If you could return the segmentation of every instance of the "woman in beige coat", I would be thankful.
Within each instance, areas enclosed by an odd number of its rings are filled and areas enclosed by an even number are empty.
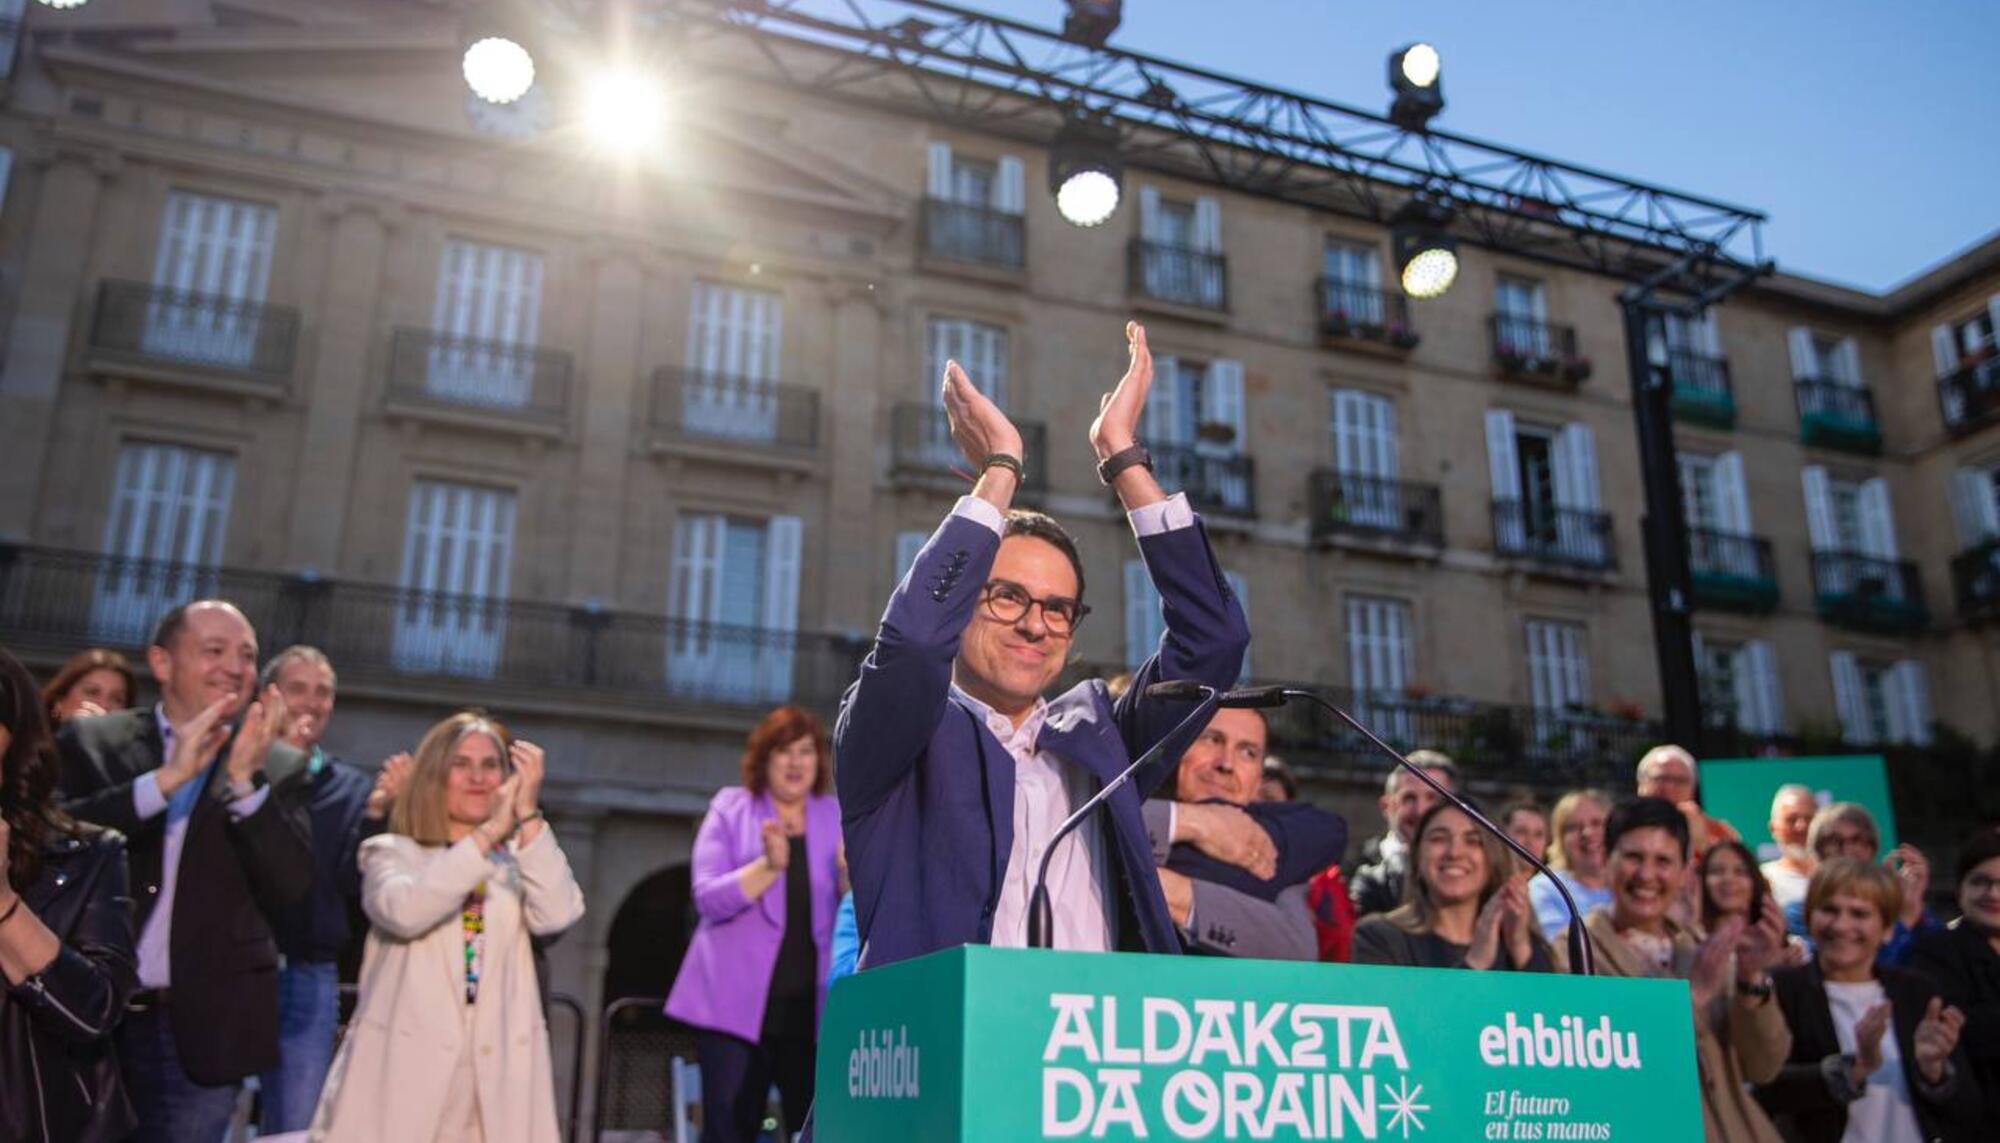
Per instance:
[[[555,1143],[559,1134],[548,1040],[528,937],[562,931],[577,921],[585,910],[580,890],[537,804],[543,772],[543,752],[528,742],[511,741],[502,725],[469,711],[433,726],[417,749],[407,790],[394,807],[388,833],[367,840],[360,851],[363,907],[371,922],[360,980],[359,1002],[318,1104],[310,1139],[338,1143]]]

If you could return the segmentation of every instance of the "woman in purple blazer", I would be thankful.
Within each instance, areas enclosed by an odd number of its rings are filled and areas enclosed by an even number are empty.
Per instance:
[[[766,1095],[774,1081],[781,1091],[788,1133],[800,1131],[812,1101],[814,1056],[836,909],[847,884],[838,802],[831,796],[831,757],[824,723],[805,709],[789,705],[770,712],[751,733],[743,759],[743,783],[717,792],[700,827],[693,850],[692,889],[700,920],[665,1008],[667,1015],[696,1028],[703,1103],[703,1143],[753,1143],[763,1117]]]

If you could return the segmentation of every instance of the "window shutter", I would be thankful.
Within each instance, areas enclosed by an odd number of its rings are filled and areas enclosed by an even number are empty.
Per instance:
[[[894,562],[894,581],[899,585],[907,578],[910,571],[929,537],[929,533],[921,531],[902,531],[896,535]]]
[[[1892,560],[1899,558],[1888,485],[1886,478],[1876,477],[1861,483],[1857,497],[1857,510],[1864,553],[1877,558]]]
[[[1219,200],[1212,196],[1198,196],[1194,205],[1192,240],[1195,250],[1210,253],[1220,253],[1222,249],[1222,238]]]
[[[1341,473],[1353,473],[1361,471],[1356,462],[1361,452],[1357,437],[1359,429],[1355,406],[1361,394],[1346,390],[1332,390],[1331,395],[1331,407],[1332,415],[1330,427],[1335,471]]]
[[[934,141],[928,145],[927,160],[927,195],[933,199],[948,200],[952,198],[952,171],[953,161],[952,150],[948,142]]]
[[[1224,576],[1245,619],[1246,629],[1250,623],[1251,611],[1248,600],[1247,581],[1238,573],[1225,570]],[[1249,650],[1245,650],[1238,678],[1239,683],[1247,682],[1251,675],[1251,660]]]
[[[1860,388],[1864,382],[1861,368],[1857,341],[1852,337],[1845,337],[1838,343],[1836,354],[1837,366],[1834,371],[1838,380],[1844,384]]]
[[[1128,666],[1135,669],[1157,650],[1164,627],[1164,620],[1159,597],[1144,562],[1136,559],[1124,563],[1126,658]]]
[[[1741,671],[1753,681],[1758,719],[1757,732],[1767,734],[1780,734],[1786,726],[1781,682],[1776,665],[1774,649],[1769,642],[1758,640],[1745,644],[1741,653],[1748,670]]]
[[[1825,468],[1818,466],[1806,466],[1801,473],[1810,547],[1817,552],[1830,552],[1839,550],[1839,539],[1833,516],[1828,477]]]
[[[1931,329],[1931,340],[1934,362],[1935,373],[1938,378],[1943,378],[1953,373],[1958,369],[1959,357],[1953,329],[1949,325],[1941,324]]]
[[[992,209],[1006,214],[1019,215],[1023,213],[1025,204],[1024,185],[1024,163],[1018,156],[1006,155],[998,159],[996,179],[994,183]]]
[[[1233,434],[1227,450],[1233,454],[1241,454],[1247,451],[1247,411],[1245,405],[1243,367],[1239,360],[1219,359],[1209,363],[1202,392],[1204,420],[1229,426]]]
[[[762,625],[769,631],[792,632],[797,630],[798,588],[802,541],[802,519],[796,516],[778,516],[769,519],[765,577],[765,594]]]
[[[1871,743],[1875,737],[1871,728],[1858,664],[1852,652],[1836,651],[1829,656],[1836,708],[1844,739],[1849,743],[1858,745]]]
[[[1742,454],[1732,450],[1717,457],[1712,472],[1713,487],[1717,519],[1720,530],[1737,535],[1750,535],[1752,531]]]
[[[1183,381],[1177,356],[1154,356],[1154,389],[1142,409],[1141,434],[1146,444],[1155,445],[1183,443],[1178,423],[1180,412],[1185,406],[1183,395]]]
[[[1486,415],[1486,429],[1489,458],[1489,472],[1493,498],[1497,500],[1518,502],[1522,498],[1516,454],[1514,420],[1511,413],[1505,410],[1489,410]]]
[[[1793,375],[1796,380],[1811,380],[1821,377],[1822,364],[1818,361],[1811,330],[1805,327],[1793,327],[1787,332]]]
[[[717,620],[720,609],[716,580],[722,546],[723,517],[716,515],[684,515],[679,520],[675,531],[674,582],[669,610],[674,617],[693,623],[711,623]]]
[[[1146,185],[1140,188],[1139,198],[1140,214],[1140,236],[1143,242],[1157,242],[1159,233],[1160,196],[1157,187]]]
[[[1932,738],[1932,715],[1926,671],[1922,662],[1917,660],[1901,660],[1891,668],[1891,676],[1895,681],[1895,694],[1891,696],[1892,718],[1901,724],[1892,731],[1892,738],[1918,745],[1928,745]]]
[[[1958,468],[1951,475],[1951,497],[1954,515],[1963,548],[1973,548],[2000,535],[2000,507],[1996,506],[1993,472],[1986,469]]]
[[[1562,429],[1556,448],[1556,498],[1558,506],[1596,512],[1600,503],[1597,462],[1593,431],[1588,424],[1570,423]]]

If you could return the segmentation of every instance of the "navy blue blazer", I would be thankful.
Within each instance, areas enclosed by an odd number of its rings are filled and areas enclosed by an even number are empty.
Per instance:
[[[1283,890],[1306,881],[1339,860],[1346,850],[1348,830],[1343,816],[1304,803],[1252,803],[1239,807],[1263,828],[1273,842],[1278,855],[1276,874],[1269,880],[1261,879],[1239,867],[1207,855],[1190,843],[1173,844],[1165,867],[1196,880],[1210,882],[1265,901],[1274,901]]]
[[[888,603],[875,644],[843,700],[834,734],[835,772],[865,965],[873,967],[964,944],[988,944],[1012,841],[1015,762],[978,713],[953,697],[950,687],[954,659],[999,547],[999,537],[978,521],[952,516],[932,535]],[[1189,678],[1220,688],[1234,683],[1249,639],[1247,624],[1197,520],[1194,526],[1143,537],[1139,548],[1161,598],[1166,629],[1157,652],[1135,673],[1132,688],[1114,703],[1100,680],[1085,681],[1051,701],[1037,747],[1080,765],[1104,784],[1167,734],[1193,709],[1187,703],[1144,699],[1148,684]],[[1178,937],[1159,888],[1140,808],[1144,798],[1170,775],[1201,727],[1196,725],[1102,807],[1108,871],[1105,900],[1117,916],[1120,947],[1179,953]]]

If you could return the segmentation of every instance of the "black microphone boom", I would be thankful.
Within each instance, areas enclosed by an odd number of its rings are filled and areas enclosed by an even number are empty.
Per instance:
[[[1385,742],[1371,730],[1345,711],[1310,691],[1287,687],[1249,688],[1255,692],[1278,691],[1285,698],[1301,698],[1329,712],[1357,731],[1411,774],[1420,779],[1441,797],[1500,840],[1512,851],[1549,879],[1561,895],[1571,918],[1568,937],[1569,958],[1572,974],[1594,976],[1594,949],[1584,930],[1582,913],[1568,887],[1539,856],[1530,852],[1478,810]]]
[[[1264,686],[1233,689],[1219,693],[1204,684],[1190,680],[1177,680],[1152,684],[1145,689],[1145,697],[1173,701],[1196,701],[1215,695],[1217,708],[1274,708],[1284,705],[1287,700],[1286,688],[1279,686]]]

